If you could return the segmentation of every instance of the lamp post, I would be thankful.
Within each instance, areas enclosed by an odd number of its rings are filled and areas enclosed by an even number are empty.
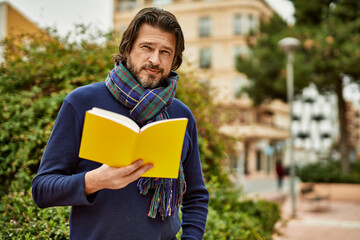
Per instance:
[[[299,40],[295,38],[288,37],[279,41],[279,45],[282,50],[286,53],[287,57],[287,95],[288,101],[290,108],[290,116],[292,116],[293,108],[293,102],[294,88],[293,90],[294,82],[293,65],[294,57],[294,53],[299,44]],[[296,217],[295,186],[295,165],[294,161],[293,140],[294,139],[291,127],[292,123],[292,117],[290,117],[289,129],[290,137],[290,146],[289,150],[290,164],[290,190],[292,205],[292,218]]]

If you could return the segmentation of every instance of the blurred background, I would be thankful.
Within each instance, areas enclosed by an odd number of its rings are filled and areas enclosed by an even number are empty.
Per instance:
[[[360,2],[352,0],[129,0],[80,1],[10,0],[0,2],[0,64],[1,121],[0,178],[1,182],[3,227],[0,237],[12,239],[19,233],[33,237],[40,233],[60,239],[67,234],[68,211],[33,213],[41,210],[23,210],[33,205],[29,191],[31,180],[36,171],[63,97],[77,86],[103,80],[108,70],[112,68],[111,54],[116,52],[122,34],[133,17],[143,7],[156,6],[170,11],[176,16],[184,32],[186,45],[183,64],[179,71],[182,77],[177,97],[190,106],[198,122],[200,148],[205,179],[214,200],[209,211],[213,217],[208,223],[205,239],[355,239],[360,233],[360,70],[357,66],[360,56]],[[38,224],[40,218],[50,219],[53,214],[59,215],[57,231],[49,231],[49,222]],[[224,215],[224,203],[230,212],[244,212],[248,215]],[[26,202],[13,210],[8,203]],[[264,217],[272,215],[272,221],[264,223]],[[255,205],[260,198],[265,205]],[[34,227],[23,227],[31,222]],[[254,228],[257,222],[261,225],[259,229]],[[248,222],[248,216],[256,220]]]

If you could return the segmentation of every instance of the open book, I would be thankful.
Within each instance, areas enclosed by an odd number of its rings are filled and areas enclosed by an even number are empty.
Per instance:
[[[178,174],[183,143],[188,119],[186,118],[169,119],[154,122],[146,125],[140,129],[136,123],[131,119],[120,114],[98,108],[93,108],[86,112],[79,154],[79,157],[109,165],[115,167],[121,167],[126,166],[139,159],[143,159],[143,163],[153,163],[153,168],[142,175],[144,177],[177,178]]]

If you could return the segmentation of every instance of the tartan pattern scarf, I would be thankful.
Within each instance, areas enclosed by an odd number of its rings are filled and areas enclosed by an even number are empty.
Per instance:
[[[173,101],[177,84],[178,74],[172,71],[166,81],[165,86],[160,86],[153,89],[144,89],[135,79],[122,63],[115,65],[112,71],[110,71],[105,81],[106,86],[110,92],[118,101],[129,109],[130,115],[141,127],[151,122],[169,118],[167,109]],[[152,218],[155,218],[158,212],[163,219],[174,214],[176,210],[182,202],[182,197],[186,190],[186,185],[184,176],[182,163],[180,161],[179,175],[178,179],[156,178],[139,178],[137,185],[141,194],[146,195],[150,189],[154,189],[154,194],[151,202],[149,211],[147,215]]]

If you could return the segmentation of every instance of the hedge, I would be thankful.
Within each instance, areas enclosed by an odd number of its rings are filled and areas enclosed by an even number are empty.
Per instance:
[[[360,184],[360,160],[355,161],[350,163],[350,171],[348,174],[344,174],[341,170],[341,164],[339,160],[331,160],[327,161],[321,161],[313,163],[309,163],[303,166],[298,168],[296,172],[298,177],[300,178],[302,182],[328,183],[345,183]]]

